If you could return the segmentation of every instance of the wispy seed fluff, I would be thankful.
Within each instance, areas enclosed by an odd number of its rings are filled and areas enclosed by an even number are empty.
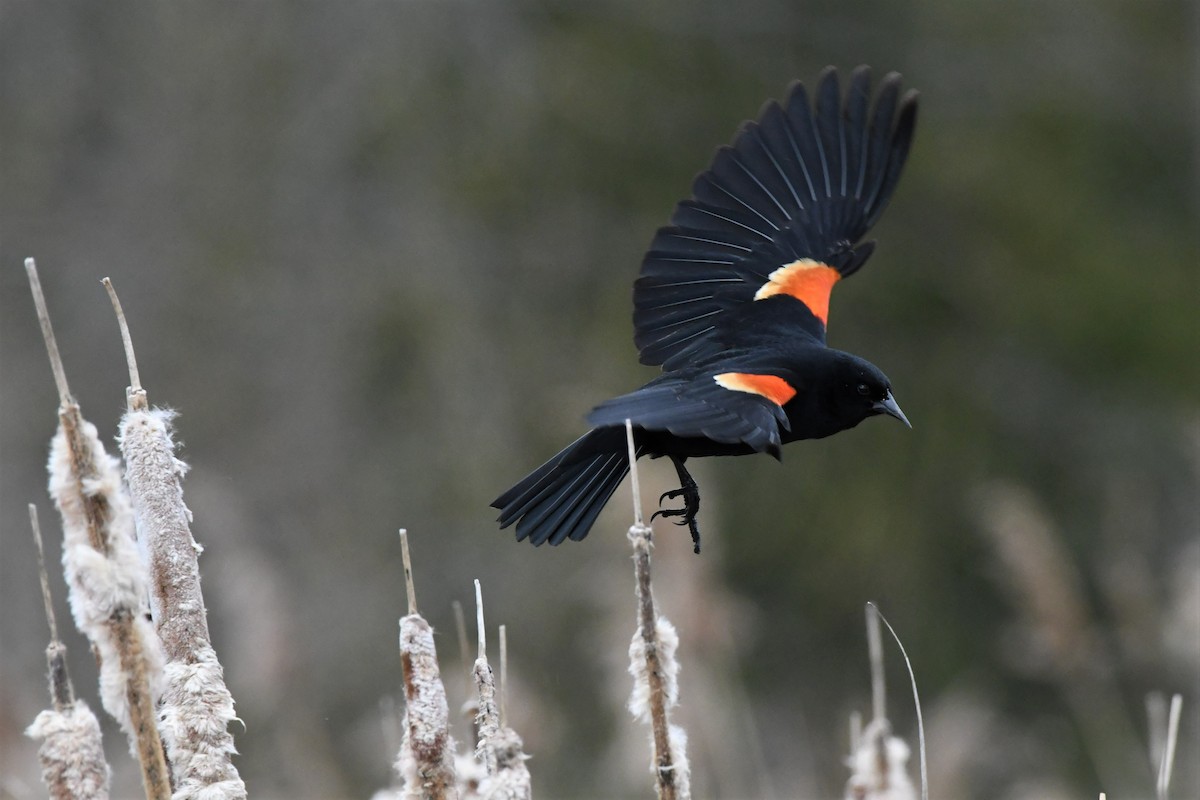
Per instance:
[[[152,697],[157,698],[161,681],[162,656],[156,633],[147,617],[147,596],[143,568],[135,545],[133,520],[127,496],[123,491],[118,463],[104,449],[93,423],[79,420],[79,431],[83,446],[90,449],[97,475],[77,481],[72,469],[72,459],[66,431],[61,424],[51,443],[49,491],[60,511],[64,529],[63,565],[69,588],[69,603],[76,626],[90,639],[100,661],[100,694],[103,707],[120,723],[136,753],[136,733],[131,723],[126,691],[131,676],[124,669],[112,621],[128,616],[137,640],[125,655],[143,659]],[[90,501],[105,510],[99,528],[107,554],[94,548],[89,528],[87,505]]]
[[[674,708],[678,703],[678,676],[679,666],[676,656],[679,640],[677,631],[667,618],[658,615],[656,622],[657,653],[662,673],[666,709]],[[634,679],[634,688],[628,703],[628,707],[633,716],[647,724],[651,724],[650,693],[650,682],[647,673],[646,654],[643,634],[640,625],[632,639],[629,650],[630,662],[629,672]]]
[[[49,791],[50,800],[78,800],[83,797],[92,800],[108,800],[110,784],[110,770],[104,756],[99,723],[94,714],[81,699],[61,710],[46,710],[41,712],[25,732],[27,736],[41,741],[38,752],[42,770],[42,778]]]
[[[478,796],[490,800],[530,800],[532,793],[531,776],[525,762],[528,758],[523,749],[523,743],[519,735],[510,727],[502,726],[493,737],[489,745],[496,755],[497,763],[496,772],[485,777],[479,784]]]
[[[848,759],[852,774],[846,786],[845,795],[846,800],[916,800],[916,791],[907,773],[907,763],[911,754],[909,746],[901,739],[891,735],[886,720],[876,720],[869,724],[860,736],[858,745]]]
[[[632,638],[629,651],[630,661],[629,671],[634,680],[634,687],[627,706],[634,717],[651,726],[650,740],[652,753],[654,749],[653,721],[650,702],[651,686],[647,668],[646,649],[642,630],[639,625]],[[667,618],[658,615],[655,626],[655,638],[657,642],[657,652],[663,683],[664,704],[667,712],[678,705],[678,681],[679,663],[676,657],[679,640],[676,629]],[[679,798],[690,798],[690,767],[686,753],[687,735],[683,728],[674,724],[668,724],[668,736],[671,759],[674,770],[674,785]],[[652,774],[657,774],[657,765],[653,759],[650,766]]]
[[[237,752],[226,727],[236,718],[232,698],[223,681],[222,668],[211,647],[199,652],[194,663],[168,662],[163,671],[163,691],[159,714],[159,730],[170,758],[175,782],[173,800],[244,800],[247,796],[246,787],[229,760]]]

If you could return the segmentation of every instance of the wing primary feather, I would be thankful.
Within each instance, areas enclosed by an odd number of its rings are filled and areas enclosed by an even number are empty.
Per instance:
[[[723,283],[737,283],[741,280],[737,278],[714,278],[712,279],[702,279],[683,281],[665,282],[661,283],[657,281],[644,284],[644,288],[659,288]]]
[[[654,309],[661,309],[672,308],[687,305],[693,303],[712,300],[715,296],[706,294],[682,299],[669,302],[660,302],[655,304]],[[692,319],[697,319],[701,317],[696,317]]]
[[[710,172],[701,176],[697,181],[697,185],[703,183],[717,190],[762,220],[774,230],[778,231],[779,227],[769,218],[722,183],[718,181],[717,176]]]
[[[737,249],[747,253],[752,251],[752,248],[746,246],[704,237],[693,234],[686,234],[679,232],[672,232],[671,236],[675,238],[702,243],[718,245]]]
[[[866,193],[863,203],[869,217],[879,197],[886,174],[886,165],[893,130],[901,78],[899,74],[893,72],[886,75],[882,81],[872,112],[868,134],[869,146],[867,156],[873,170],[872,185]]]
[[[840,148],[840,136],[835,128],[840,128],[840,93],[836,68],[826,67],[820,74],[816,96],[816,112],[814,118],[814,131],[821,154],[822,165],[826,186],[826,196],[830,198],[834,197],[834,168],[840,170],[840,165],[831,164],[832,152],[835,147]]]
[[[749,178],[761,189],[781,213],[786,220],[791,220],[791,215],[775,196],[762,182],[736,155],[736,150],[732,158],[734,164],[740,168],[745,174]]]
[[[760,125],[749,128],[749,134],[768,159],[791,195],[793,200],[798,208],[803,210],[805,206],[795,187],[769,146]],[[769,108],[763,114],[763,118],[773,110]],[[778,110],[778,106],[774,105],[774,110]]]
[[[868,168],[867,151],[867,117],[869,108],[871,71],[868,66],[863,65],[852,71],[846,102],[846,134],[850,139],[850,153],[847,159],[855,169],[853,197],[860,200]]]
[[[884,210],[897,183],[911,147],[912,137],[915,126],[918,93],[910,89],[901,100],[895,128],[892,134],[887,164],[879,189],[866,221],[868,227],[875,223]]]
[[[681,319],[669,319],[650,326],[642,327],[644,333],[652,333],[669,328],[672,328],[685,323],[689,323],[710,317],[721,313],[723,309],[717,309],[706,313],[685,317]]]
[[[720,265],[732,265],[735,261],[728,259],[704,258],[687,255],[674,256],[659,254],[654,254],[647,257],[647,261],[678,263],[713,264]]]
[[[694,204],[688,207],[699,213],[715,218],[744,229],[753,233],[759,237],[767,241],[772,241],[772,237],[768,234],[753,227],[727,216],[717,213],[716,209],[705,205]]]
[[[803,84],[798,81],[793,84],[789,96],[786,114],[792,124],[783,125],[783,129],[786,134],[796,159],[804,176],[813,203],[819,202],[816,186],[798,140],[795,134],[806,128],[811,129],[811,114],[807,92]]]

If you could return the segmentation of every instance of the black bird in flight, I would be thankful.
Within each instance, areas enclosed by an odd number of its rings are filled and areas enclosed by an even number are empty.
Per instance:
[[[884,77],[872,104],[869,67],[860,67],[852,72],[844,98],[835,68],[821,72],[812,103],[802,83],[794,82],[783,105],[769,100],[756,122],[745,122],[731,146],[719,148],[709,169],[694,180],[691,198],[678,204],[668,224],[655,234],[633,290],[635,339],[642,364],[662,366],[662,373],[640,389],[602,403],[586,418],[593,428],[492,502],[502,528],[516,523],[516,538],[537,545],[583,539],[629,469],[625,420],[631,419],[637,456],[670,457],[681,485],[659,499],[683,497],[684,507],[656,512],[688,525],[698,554],[699,491],[685,467],[686,458],[767,452],[779,459],[782,443],[828,436],[853,427],[868,417],[887,413],[908,425],[883,372],[862,358],[826,346],[826,326],[830,293],[834,283],[856,272],[874,251],[874,241],[860,241],[886,208],[911,147],[918,100],[913,90],[901,96],[899,74]]]

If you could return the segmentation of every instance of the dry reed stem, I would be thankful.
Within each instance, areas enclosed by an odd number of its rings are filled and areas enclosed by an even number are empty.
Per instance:
[[[899,636],[883,614],[872,602],[871,606],[875,609],[875,614],[887,629],[896,643],[904,660],[909,677],[913,695],[918,734],[919,758],[922,800],[929,800],[927,753],[922,708],[914,672],[911,661]]]
[[[629,702],[630,712],[651,725],[652,767],[658,800],[685,800],[690,797],[690,772],[686,756],[686,735],[682,728],[669,724],[669,708],[677,704],[678,692],[677,676],[678,664],[674,656],[679,638],[669,620],[657,614],[652,590],[651,571],[652,529],[642,521],[636,455],[631,420],[625,420],[634,500],[634,523],[627,533],[632,545],[638,606],[638,626],[630,646],[630,671],[634,678],[634,691]]]
[[[48,676],[51,699],[55,710],[62,712],[75,703],[74,692],[65,660],[66,648],[59,638],[45,561],[44,550],[36,506],[31,503],[28,507],[32,532],[36,546],[39,575],[45,611],[49,628],[50,638],[46,652],[48,668]]]
[[[64,521],[64,566],[70,588],[71,608],[78,627],[89,637],[100,665],[102,704],[122,725],[139,760],[146,796],[155,800],[165,800],[172,795],[162,744],[155,722],[153,687],[160,667],[157,637],[141,615],[144,592],[142,569],[134,549],[132,522],[117,463],[106,453],[93,425],[85,421],[70,394],[33,258],[24,262],[60,398],[59,428],[53,440],[49,465],[51,494]]]
[[[444,686],[441,680],[432,628],[416,611],[416,599],[408,550],[407,531],[401,530],[400,535],[410,613],[400,619],[400,649],[406,701],[406,724],[396,768],[404,782],[404,796],[413,800],[455,800],[459,797],[455,767],[455,746],[449,731],[449,712]]]
[[[401,545],[403,571],[405,583],[408,615],[419,614],[417,607],[414,582],[406,529],[399,529],[399,534]]]
[[[494,676],[486,655],[486,634],[480,582],[477,578],[474,585],[476,599],[477,621],[478,652],[473,671],[478,697],[478,709],[476,717],[476,728],[478,740],[476,755],[484,765],[489,775],[494,775],[498,769],[498,759],[494,747],[494,742],[500,730],[500,723]]]
[[[1182,708],[1182,695],[1174,694],[1171,699],[1168,717],[1166,734],[1161,759],[1157,766],[1156,795],[1158,800],[1168,800],[1171,779],[1173,771],[1178,732]]]
[[[507,680],[507,638],[506,625],[501,624],[498,628],[499,638],[500,667],[499,680],[499,719],[502,726],[506,724],[507,717],[506,708]]]
[[[918,725],[921,780],[921,798],[928,800],[928,787],[924,730],[919,698],[911,664],[897,635],[873,603],[868,603],[865,610],[872,681],[872,720],[863,728],[860,714],[851,716],[851,754],[847,762],[852,774],[847,783],[844,796],[848,800],[914,800],[916,793],[907,772],[907,763],[911,754],[908,744],[892,734],[886,710],[881,624],[887,626],[904,656],[912,685]]]
[[[151,588],[150,598],[152,614],[166,659],[159,709],[160,725],[174,784],[173,800],[186,800],[202,796],[207,800],[245,800],[246,788],[231,760],[236,751],[228,725],[236,718],[233,699],[223,679],[223,669],[212,646],[200,580],[198,557],[202,549],[189,530],[192,516],[184,501],[181,481],[188,466],[176,457],[172,431],[173,411],[150,409],[146,392],[141,384],[127,321],[111,281],[106,277],[103,282],[114,308],[126,354],[130,383],[127,393],[128,409],[120,424],[119,444],[126,464],[126,479],[139,538],[146,556]]]
[[[871,677],[872,699],[872,720],[886,720],[886,685],[883,658],[882,640],[878,609],[869,602],[865,608],[867,628],[868,649]]]
[[[145,391],[141,385],[135,354],[126,318],[110,278],[104,277],[101,282],[108,294],[117,319],[130,377],[130,385],[128,389],[128,402],[130,410],[148,410],[148,399]]]
[[[38,751],[43,781],[52,800],[82,800],[87,797],[105,800],[108,796],[111,772],[104,756],[100,726],[94,715],[83,701],[76,702],[65,660],[66,650],[58,636],[36,507],[29,503],[31,526],[36,545],[39,575],[50,634],[50,641],[46,651],[52,708],[41,712],[26,730],[26,735],[41,741]]]

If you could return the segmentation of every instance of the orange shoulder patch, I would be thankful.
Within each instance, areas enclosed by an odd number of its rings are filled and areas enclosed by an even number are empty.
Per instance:
[[[783,379],[777,376],[730,372],[715,375],[714,379],[717,384],[728,390],[756,394],[765,397],[781,407],[796,395],[796,390]]]
[[[833,286],[841,277],[837,270],[822,263],[809,259],[801,259],[779,267],[770,274],[767,282],[755,293],[754,300],[760,300],[782,293],[792,296],[804,303],[809,309],[823,324],[827,324],[829,298]]]

